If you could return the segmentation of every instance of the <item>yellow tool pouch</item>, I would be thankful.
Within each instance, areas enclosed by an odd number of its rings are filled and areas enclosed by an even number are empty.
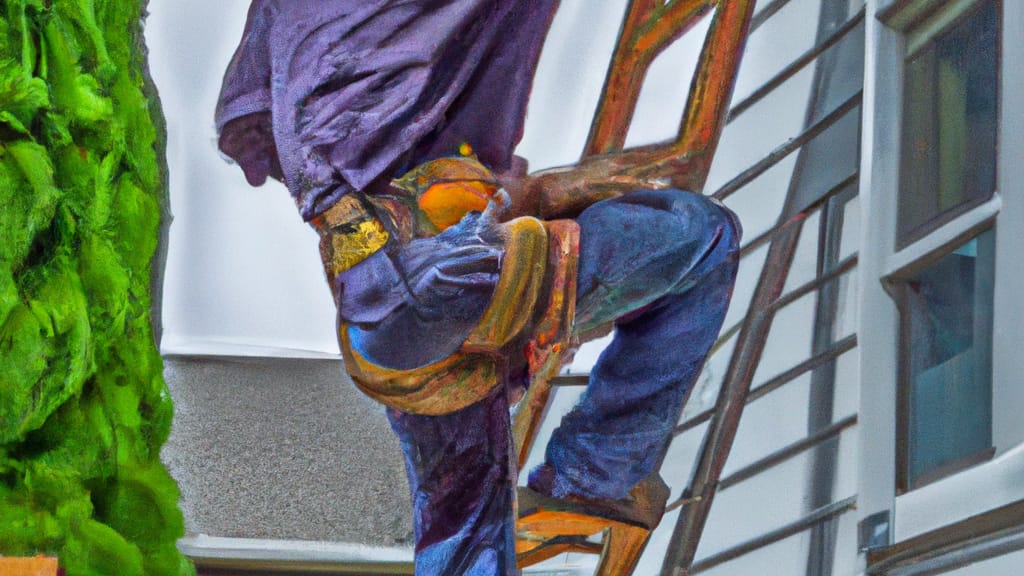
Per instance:
[[[389,233],[371,209],[355,194],[348,194],[342,198],[313,222],[321,237],[320,247],[321,257],[326,272],[332,277],[354,266],[386,245],[390,237]]]

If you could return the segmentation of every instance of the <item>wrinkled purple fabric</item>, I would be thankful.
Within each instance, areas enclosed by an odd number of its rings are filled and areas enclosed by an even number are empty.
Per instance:
[[[253,0],[244,35],[226,73],[215,118],[224,152],[240,163],[250,182],[261,183],[278,166],[305,219],[311,219],[349,192],[382,190],[393,176],[426,159],[455,153],[460,142],[469,142],[483,163],[498,172],[509,169],[514,148],[521,137],[526,105],[535,65],[557,0]]]

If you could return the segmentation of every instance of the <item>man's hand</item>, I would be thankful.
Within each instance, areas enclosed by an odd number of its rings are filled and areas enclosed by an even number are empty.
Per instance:
[[[499,181],[510,197],[510,205],[499,213],[502,220],[509,220],[521,216],[533,216],[546,219],[574,217],[594,203],[635,191],[673,187],[695,191],[699,183],[691,180],[698,157],[679,156],[671,146],[653,146],[646,148],[587,158],[575,165],[554,168],[531,174],[509,172],[498,176]]]
[[[528,162],[525,158],[514,156],[509,170],[495,174],[503,196],[492,200],[492,204],[488,206],[488,211],[496,220],[504,222],[523,216],[540,217],[538,189],[533,183],[532,178],[527,174]]]
[[[221,131],[218,144],[222,151],[237,162],[244,172],[247,182],[253,186],[261,186],[269,176],[280,181],[284,179],[271,129],[269,113],[254,113],[236,118],[225,124]]]

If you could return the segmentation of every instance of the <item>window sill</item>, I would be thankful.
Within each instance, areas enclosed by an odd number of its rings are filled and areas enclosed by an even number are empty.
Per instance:
[[[985,463],[896,497],[895,502],[895,542],[901,542],[1024,499],[1024,449],[1022,444]]]
[[[918,576],[945,573],[951,569],[997,557],[1009,558],[1012,553],[1024,550],[1024,529],[1018,520],[1024,512],[1024,500],[1014,503],[892,545],[868,551],[866,574],[870,576]],[[1016,573],[1008,570],[996,572],[1002,574]]]
[[[412,574],[413,552],[411,548],[387,548],[341,543],[214,537],[203,535],[187,536],[177,542],[179,550],[191,559],[199,569],[224,570],[241,570],[251,573],[285,571],[292,573],[371,574],[393,575]]]
[[[991,447],[958,459],[943,465],[929,472],[922,474],[916,478],[909,490],[898,493],[900,495],[923,488],[934,483],[940,482],[946,478],[964,471],[968,469],[982,464],[991,460],[996,451],[995,447]]]

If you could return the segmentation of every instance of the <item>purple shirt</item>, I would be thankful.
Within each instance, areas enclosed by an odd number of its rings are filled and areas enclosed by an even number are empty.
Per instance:
[[[309,221],[348,193],[374,194],[387,189],[391,178],[426,160],[455,154],[460,144],[468,141],[484,164],[498,173],[509,169],[523,129],[527,101],[537,60],[558,0],[252,0],[243,38],[226,72],[216,114],[221,149],[240,163],[251,183],[260,184],[269,176],[282,177],[297,202],[302,216]],[[488,219],[473,216],[435,237],[391,244],[335,278],[339,316],[348,326],[353,344],[367,358],[393,368],[411,368],[441,359],[458,349],[486,309],[497,281],[503,245],[490,231]]]
[[[469,142],[485,165],[498,172],[509,169],[513,150],[521,137],[528,95],[538,55],[559,0],[253,0],[243,38],[226,72],[215,119],[224,149],[261,183],[278,166],[306,221],[313,218],[351,190],[373,193],[384,188],[392,177],[429,158],[455,154],[459,143]]]

